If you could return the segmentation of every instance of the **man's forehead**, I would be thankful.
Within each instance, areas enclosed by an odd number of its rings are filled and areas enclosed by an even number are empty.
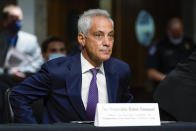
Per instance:
[[[92,22],[95,23],[97,22],[98,24],[100,21],[104,21],[109,23],[112,24],[111,22],[107,17],[103,16],[95,16],[92,18]]]
[[[21,9],[17,8],[13,8],[9,10],[9,15],[11,16],[15,16],[20,18],[21,20],[23,17],[23,15]]]
[[[103,16],[95,16],[92,20],[92,24],[91,29],[98,31],[103,32],[107,30],[108,32],[112,32],[114,29],[114,28],[110,20],[107,18]]]
[[[54,42],[50,42],[48,46],[51,47],[61,46],[65,47],[64,43],[60,41],[52,41]]]

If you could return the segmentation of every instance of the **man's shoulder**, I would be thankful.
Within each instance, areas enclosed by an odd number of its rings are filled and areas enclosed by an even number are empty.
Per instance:
[[[53,59],[46,62],[46,65],[51,66],[57,66],[58,64],[58,66],[62,65],[66,65],[71,64],[75,61],[79,61],[77,59],[81,57],[78,56],[79,54],[71,56],[64,56]]]
[[[19,31],[18,34],[19,37],[23,37],[29,39],[37,39],[37,37],[33,34],[23,31]]]
[[[194,41],[192,37],[186,35],[186,37],[185,35],[183,39],[185,43],[187,42],[191,44],[194,44]]]
[[[22,48],[20,47],[25,46],[26,50],[28,47],[28,49],[32,49],[36,47],[37,48],[38,47],[38,43],[37,38],[35,35],[22,31],[19,31],[18,34],[18,38],[17,42],[18,48]]]
[[[166,47],[171,44],[169,42],[169,41],[167,37],[168,36],[165,36],[161,38],[153,41],[149,48],[150,53],[151,52],[154,52],[156,48],[157,51],[158,50]]]
[[[171,44],[170,40],[169,40],[168,36],[165,36],[161,38],[157,44],[158,47],[164,47],[172,45]]]
[[[127,63],[119,59],[112,57],[109,59],[109,63],[110,62],[124,66],[122,65],[129,65]]]
[[[72,59],[71,56],[63,56],[61,57],[60,57],[50,60],[47,62],[45,63],[52,64],[58,64],[66,62],[68,62]]]
[[[4,32],[3,30],[0,34],[0,38],[1,42],[2,40],[6,40],[5,30]]]
[[[114,69],[115,70],[119,70],[124,71],[122,70],[126,71],[125,70],[127,71],[131,69],[130,68],[129,64],[123,61],[116,58],[111,57],[108,61],[104,62],[107,64],[105,65],[108,65]]]

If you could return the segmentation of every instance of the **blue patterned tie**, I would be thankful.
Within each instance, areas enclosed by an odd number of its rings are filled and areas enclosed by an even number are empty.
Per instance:
[[[94,121],[96,106],[98,102],[98,90],[96,82],[96,75],[98,71],[98,69],[94,68],[89,70],[91,71],[93,75],[90,85],[88,97],[87,110],[86,108],[87,115],[90,121]]]

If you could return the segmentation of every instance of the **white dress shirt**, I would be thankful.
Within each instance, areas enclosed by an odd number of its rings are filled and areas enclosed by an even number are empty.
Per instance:
[[[90,69],[95,68],[95,67],[88,62],[81,53],[81,59],[82,75],[82,87],[81,92],[82,100],[85,108],[86,110],[88,99],[88,95],[91,79],[92,81],[92,76],[93,76],[90,70]],[[104,70],[103,63],[100,65],[101,66],[96,68],[99,69],[99,70],[96,76],[97,78],[98,97],[98,102],[101,103],[108,103],[108,97],[106,81],[105,74]]]

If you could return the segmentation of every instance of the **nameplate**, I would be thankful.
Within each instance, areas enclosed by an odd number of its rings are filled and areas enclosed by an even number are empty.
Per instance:
[[[98,103],[97,106],[96,110],[95,119],[94,125],[97,126],[103,127],[108,126],[156,126],[160,125],[160,119],[158,105],[157,103],[106,103]]]

